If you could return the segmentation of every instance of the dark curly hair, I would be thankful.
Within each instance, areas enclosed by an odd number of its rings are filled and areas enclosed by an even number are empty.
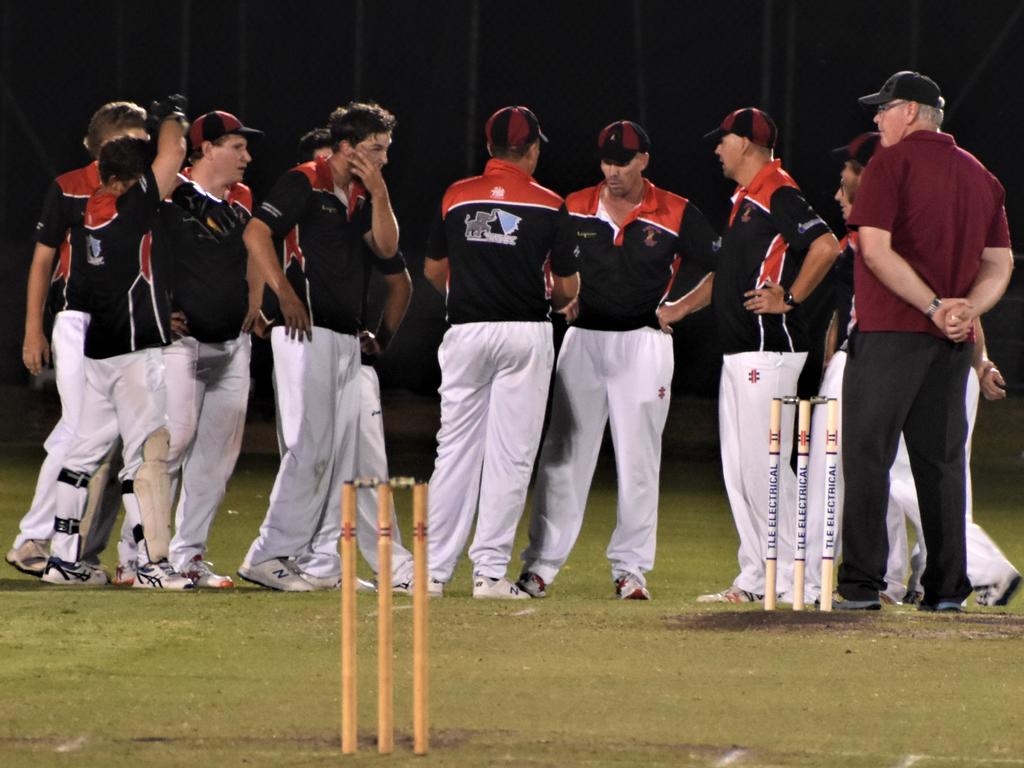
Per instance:
[[[336,108],[330,115],[327,126],[330,132],[335,151],[343,140],[354,146],[373,134],[392,133],[397,123],[395,116],[378,104],[372,102],[368,103],[352,102],[346,106]]]
[[[130,181],[139,178],[144,175],[152,160],[152,148],[150,142],[143,139],[125,136],[109,141],[101,147],[99,154],[99,170],[101,181],[106,184],[113,180]]]

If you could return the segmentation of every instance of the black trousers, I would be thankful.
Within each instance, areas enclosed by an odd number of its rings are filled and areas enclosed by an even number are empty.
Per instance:
[[[972,590],[966,574],[966,483],[965,450],[966,430],[965,391],[974,345],[957,344],[921,333],[876,332],[852,334],[843,383],[843,415],[841,431],[845,493],[842,527],[843,561],[839,569],[838,586],[842,598],[853,600],[875,600],[884,588],[888,544],[885,520],[889,493],[889,473],[895,458],[901,431],[905,439],[916,486],[928,558],[922,580],[926,604],[964,600]]]

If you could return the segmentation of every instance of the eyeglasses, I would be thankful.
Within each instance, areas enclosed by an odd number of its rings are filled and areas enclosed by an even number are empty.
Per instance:
[[[881,114],[887,111],[892,108],[904,105],[910,103],[905,100],[894,100],[878,106],[875,114]]]

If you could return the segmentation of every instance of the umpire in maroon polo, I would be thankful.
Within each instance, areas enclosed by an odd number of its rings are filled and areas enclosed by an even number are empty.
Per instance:
[[[974,345],[974,320],[997,303],[1008,283],[1013,264],[1002,184],[974,157],[957,146],[952,136],[941,131],[944,101],[935,82],[917,72],[902,71],[889,78],[879,92],[858,99],[863,106],[874,109],[882,146],[865,170],[848,224],[859,229],[861,248],[855,259],[857,329],[851,336],[842,397],[857,407],[844,408],[842,428],[846,493],[843,525],[843,560],[838,581],[844,609],[879,610],[887,556],[886,515],[889,475],[901,431],[905,437],[917,490],[928,555],[922,582],[925,594],[921,610],[958,611],[972,588],[966,576],[965,523],[965,387]]]

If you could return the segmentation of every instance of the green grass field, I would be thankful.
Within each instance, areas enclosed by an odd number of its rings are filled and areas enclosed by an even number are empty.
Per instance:
[[[736,539],[716,464],[713,410],[706,403],[675,403],[666,442],[657,566],[648,580],[654,599],[648,603],[614,601],[604,553],[615,512],[612,461],[603,456],[579,544],[547,600],[506,603],[471,600],[469,567],[465,560],[444,599],[431,601],[431,755],[415,759],[410,745],[410,602],[395,598],[397,753],[389,758],[375,755],[375,598],[360,596],[360,756],[341,758],[339,742],[339,593],[287,595],[241,586],[229,591],[166,595],[111,588],[78,592],[48,588],[0,563],[0,766],[319,766],[323,765],[552,766],[1024,766],[1024,619],[1019,598],[1007,609],[975,609],[960,617],[924,615],[903,606],[873,616],[759,611],[758,607],[697,606],[695,595],[726,586],[734,575]],[[1024,559],[1020,522],[1024,403],[984,404],[975,449],[976,517],[1019,565]],[[210,559],[233,572],[259,526],[276,466],[273,454],[245,452],[212,534]],[[29,500],[41,456],[35,427],[11,430],[0,448],[0,541],[6,550]],[[391,465],[396,473],[428,474],[432,461],[430,436],[396,429]],[[407,532],[409,501],[399,498],[399,515]]]

